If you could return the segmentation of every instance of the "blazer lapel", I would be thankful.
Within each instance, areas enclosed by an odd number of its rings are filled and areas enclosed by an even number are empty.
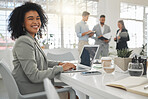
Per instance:
[[[101,29],[100,23],[99,25],[99,30],[102,36],[103,33]]]
[[[34,38],[27,32],[27,36],[29,37],[34,41],[35,45],[36,47],[37,45],[37,47],[42,54],[46,61],[46,56],[40,46],[37,40]]]
[[[35,38],[35,44],[44,57],[46,60],[46,56],[40,46],[37,40]]]

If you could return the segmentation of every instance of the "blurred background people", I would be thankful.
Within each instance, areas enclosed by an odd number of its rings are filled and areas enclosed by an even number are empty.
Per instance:
[[[125,27],[123,20],[119,20],[118,23],[118,28],[120,29],[117,30],[116,37],[115,36],[114,40],[116,43],[116,50],[119,51],[117,50],[127,49],[128,48],[127,41],[131,40],[130,39],[129,36],[128,31]]]
[[[109,50],[109,42],[111,38],[111,32],[110,34],[111,30],[109,26],[105,24],[105,15],[101,15],[99,20],[100,22],[100,23],[94,26],[93,31],[97,32],[96,33],[96,37],[94,36],[91,38],[95,39],[95,45],[100,45],[96,58],[97,59],[99,59],[101,55],[102,56],[108,56]],[[105,35],[107,36],[107,39],[103,39],[106,38]]]
[[[84,45],[89,45],[88,40],[89,37],[93,36],[93,33],[90,33],[91,32],[93,31],[89,30],[89,28],[86,22],[86,20],[87,22],[90,14],[90,13],[86,11],[85,10],[82,14],[82,20],[78,23],[75,25],[75,31],[77,34],[78,39],[79,37],[78,48],[79,54],[80,54],[82,50]],[[89,32],[90,34],[88,35]]]

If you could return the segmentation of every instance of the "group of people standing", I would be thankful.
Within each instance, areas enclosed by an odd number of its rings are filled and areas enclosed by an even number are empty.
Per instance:
[[[99,50],[96,57],[98,60],[101,56],[105,57],[103,56],[108,56],[109,50],[109,43],[111,39],[111,30],[109,26],[105,24],[105,15],[101,15],[99,21],[101,22],[99,23],[98,24],[94,26],[92,30],[89,30],[89,28],[86,22],[86,20],[87,22],[90,14],[90,13],[86,11],[85,10],[82,14],[82,20],[78,23],[75,25],[75,32],[77,33],[77,37],[79,38],[78,48],[79,54],[80,54],[82,50],[84,45],[89,45],[88,40],[90,38],[94,39],[95,41],[95,45],[100,45]],[[116,43],[116,49],[117,51],[120,50],[127,48],[128,48],[127,41],[129,41],[129,35],[127,29],[125,28],[123,20],[119,20],[118,23],[118,28],[120,29],[118,29],[115,37],[114,40]],[[121,34],[125,33],[126,31],[126,36],[121,36]],[[101,39],[104,38],[106,39]]]

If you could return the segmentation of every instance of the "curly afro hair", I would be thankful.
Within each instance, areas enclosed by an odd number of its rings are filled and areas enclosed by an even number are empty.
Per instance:
[[[28,12],[32,10],[33,11],[37,11],[38,15],[39,14],[41,22],[41,27],[38,32],[38,34],[41,34],[42,29],[46,29],[45,28],[47,24],[47,20],[48,21],[47,17],[44,12],[41,6],[35,3],[29,2],[25,2],[24,4],[20,6],[15,8],[11,13],[9,16],[8,23],[8,30],[11,34],[12,41],[13,40],[14,40],[20,37],[21,36],[27,34],[25,33],[27,32],[23,31],[23,27],[24,19],[26,12]]]

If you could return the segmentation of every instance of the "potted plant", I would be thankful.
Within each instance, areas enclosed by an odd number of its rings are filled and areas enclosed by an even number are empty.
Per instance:
[[[132,58],[129,58],[129,57],[131,54],[133,50],[129,51],[128,49],[121,49],[123,50],[118,50],[117,53],[118,57],[115,58],[114,61],[115,64],[124,71],[126,71],[128,68],[128,63],[132,61]]]
[[[147,52],[146,51],[147,43],[142,45],[142,49],[140,53],[141,54],[139,55],[146,56]]]
[[[49,49],[49,44],[47,40],[46,39],[42,41],[42,43],[45,49]],[[50,40],[49,38],[48,40]]]

